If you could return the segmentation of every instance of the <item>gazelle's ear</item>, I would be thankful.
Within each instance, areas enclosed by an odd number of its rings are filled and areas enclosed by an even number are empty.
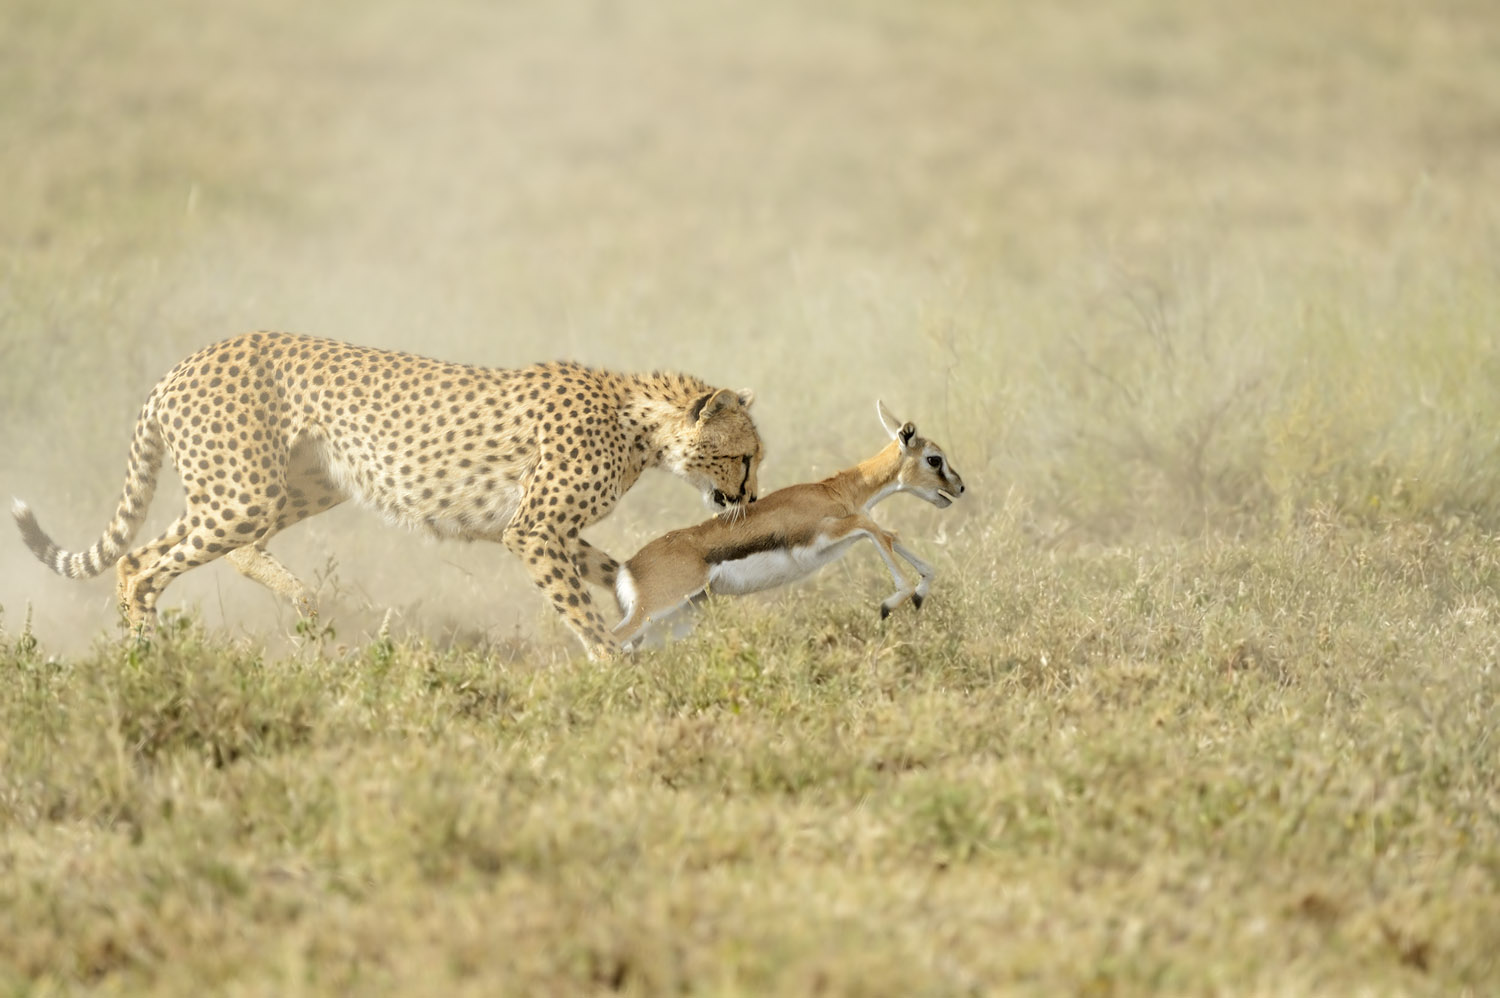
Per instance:
[[[917,434],[916,428],[912,422],[906,422],[900,429],[897,435],[897,438],[903,448],[910,448]]]
[[[877,400],[877,412],[882,424],[892,439],[898,439],[903,426],[894,416],[881,400]]]

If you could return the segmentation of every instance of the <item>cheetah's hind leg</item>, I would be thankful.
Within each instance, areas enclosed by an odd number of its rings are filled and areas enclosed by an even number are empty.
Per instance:
[[[318,611],[316,593],[266,549],[271,537],[306,518],[336,506],[349,498],[327,475],[320,450],[313,442],[304,439],[292,448],[289,455],[283,494],[274,498],[275,524],[255,542],[231,552],[227,557],[239,572],[288,600],[303,619],[315,617]]]
[[[263,541],[233,550],[227,557],[230,562],[239,572],[288,600],[301,618],[311,618],[317,615],[317,604],[314,592],[267,550]]]

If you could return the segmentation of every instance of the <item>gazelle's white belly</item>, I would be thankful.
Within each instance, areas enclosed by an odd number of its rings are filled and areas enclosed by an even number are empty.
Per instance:
[[[710,569],[709,589],[713,592],[731,595],[740,595],[769,589],[804,578],[841,556],[858,537],[848,537],[835,542],[774,549],[755,553],[738,559],[718,563]]]

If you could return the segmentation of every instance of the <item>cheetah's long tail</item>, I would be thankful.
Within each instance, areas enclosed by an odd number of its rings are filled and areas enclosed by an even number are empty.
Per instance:
[[[122,496],[114,517],[98,540],[84,552],[71,552],[61,549],[42,528],[28,505],[20,499],[14,499],[12,511],[26,544],[39,560],[59,574],[69,578],[82,579],[96,576],[117,562],[127,551],[131,540],[140,528],[154,494],[164,453],[164,442],[154,414],[152,401],[148,401],[136,423]]]

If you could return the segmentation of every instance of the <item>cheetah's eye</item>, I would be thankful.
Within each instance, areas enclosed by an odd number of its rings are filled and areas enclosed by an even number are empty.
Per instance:
[[[934,455],[927,458],[927,462],[929,466],[935,469],[942,467],[942,459],[938,456]]]

